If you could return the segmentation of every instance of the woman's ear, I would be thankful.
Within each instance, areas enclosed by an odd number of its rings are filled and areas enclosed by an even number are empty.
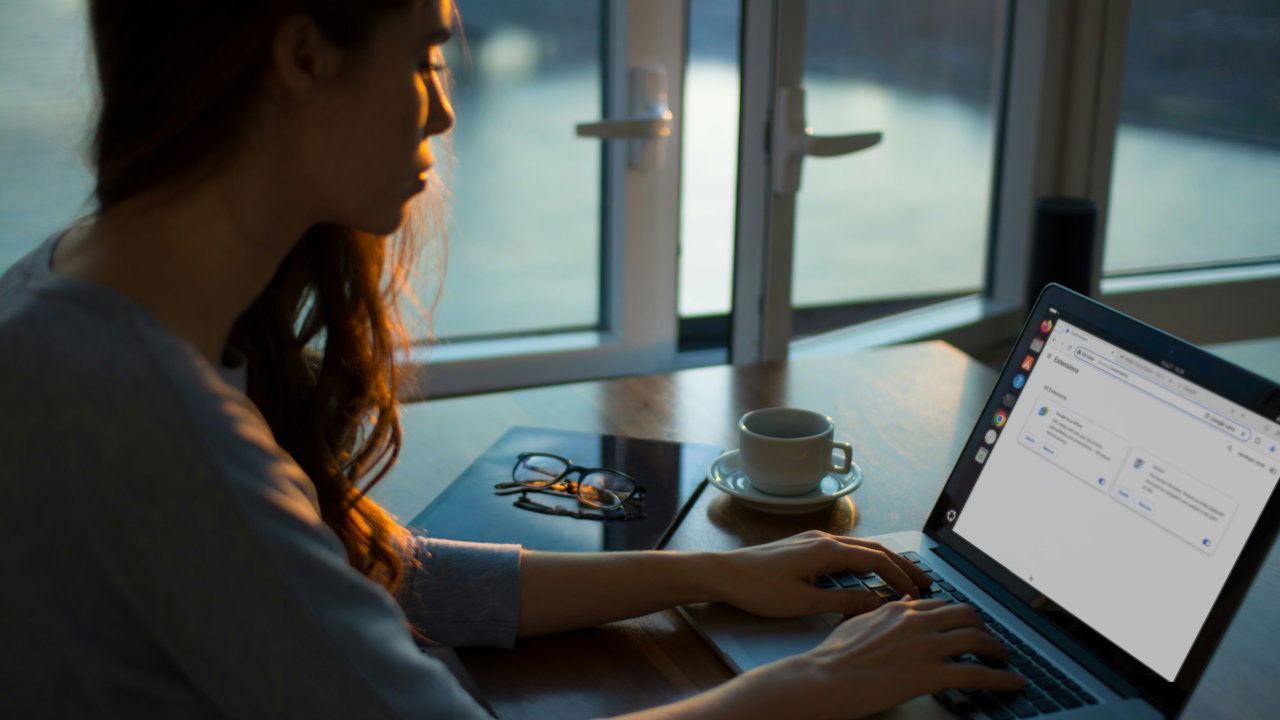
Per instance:
[[[287,95],[296,99],[306,99],[328,84],[338,75],[343,57],[342,51],[327,39],[310,15],[298,14],[288,18],[277,28],[271,45],[273,72],[281,90]]]

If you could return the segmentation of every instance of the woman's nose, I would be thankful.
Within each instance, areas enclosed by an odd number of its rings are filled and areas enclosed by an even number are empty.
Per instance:
[[[455,117],[450,101],[440,78],[436,75],[429,84],[428,115],[423,135],[430,136],[446,133],[454,127]]]

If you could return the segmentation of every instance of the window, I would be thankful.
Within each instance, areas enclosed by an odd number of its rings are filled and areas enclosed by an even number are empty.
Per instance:
[[[450,181],[452,258],[433,329],[446,343],[419,346],[414,359],[432,359],[431,389],[435,395],[664,369],[673,365],[676,349],[676,261],[685,7],[679,0],[642,2],[561,0],[536,3],[509,1],[465,4],[462,9],[472,62],[452,46],[458,126],[451,143],[456,160]],[[91,97],[83,3],[16,0],[0,9],[0,88],[6,100],[0,122],[0,267],[5,267],[52,232],[87,210],[92,178],[81,158]],[[602,131],[609,139],[575,136],[575,125],[656,114],[662,125],[640,130],[661,137],[627,137],[636,129],[616,126]],[[416,285],[423,300],[433,299],[437,269],[426,262]]]
[[[681,318],[727,316],[731,308],[737,154],[740,79],[739,64],[740,0],[690,0],[683,142],[679,273],[679,313]]]
[[[1133,0],[1129,25],[1120,116],[1111,192],[1104,271],[1111,275],[1156,269],[1280,258],[1280,205],[1275,202],[1280,180],[1280,37],[1280,7],[1266,0],[1218,3],[1201,0]]]
[[[1104,297],[1122,309],[1198,342],[1242,339],[1280,332],[1266,315],[1230,313],[1230,307],[1272,305],[1280,290],[1280,211],[1267,193],[1280,181],[1280,85],[1271,69],[1280,59],[1280,13],[1263,0],[1219,4],[1202,0],[1010,3],[1003,0],[547,0],[496,0],[461,4],[470,58],[451,45],[458,127],[452,137],[449,270],[433,328],[442,343],[420,343],[414,357],[430,361],[428,388],[437,395],[660,370],[730,357],[735,363],[781,358],[798,339],[810,347],[837,336],[845,348],[942,336],[972,351],[1002,346],[1021,310],[1035,198],[1063,194],[1091,198],[1103,209]],[[82,3],[12,0],[0,14],[0,268],[86,210],[92,181],[82,157],[90,99]],[[419,295],[432,299],[435,267],[423,264]]]
[[[7,0],[0,9],[0,97],[5,98],[0,108],[0,273],[46,238],[88,210],[93,181],[84,157],[91,103],[90,59],[85,41],[86,23],[83,3],[36,0]]]
[[[977,292],[983,285],[995,151],[996,106],[1003,23],[1000,0],[955,3],[945,0],[874,1],[810,0],[804,45],[804,81],[808,123],[816,134],[827,135],[874,130],[884,132],[880,144],[865,151],[836,158],[806,160],[797,201],[792,299],[795,309]]]
[[[991,289],[984,281],[992,252],[994,192],[1011,12],[1008,4],[995,0],[960,3],[922,0],[895,3],[815,1],[746,3],[739,192],[732,355],[736,363],[781,358],[792,339],[946,298]]]
[[[476,46],[474,92],[482,90],[484,67],[495,62],[481,54],[501,27],[499,65],[526,68],[524,78],[501,89],[510,96],[467,107],[467,89],[460,88],[458,167],[453,206],[459,245],[475,236],[465,225],[471,221],[511,237],[483,238],[461,270],[451,265],[436,330],[449,342],[421,347],[418,388],[428,388],[433,396],[612,375],[658,371],[675,366],[677,347],[676,283],[684,62],[684,3],[677,0],[529,3],[511,1],[505,9],[461,8],[471,42]],[[489,135],[475,141],[471,151],[488,162],[465,157],[470,140],[460,135],[467,121],[493,123]],[[561,58],[534,72],[527,58]],[[526,213],[537,215],[536,221],[522,222]]]
[[[601,115],[602,9],[597,3],[491,0],[461,5],[468,58],[460,42],[447,45],[455,84],[452,99],[458,122],[450,140],[456,163],[446,183],[450,197],[448,268],[442,296],[434,317],[434,332],[440,337],[454,341],[474,337],[595,328],[600,325],[601,255],[601,143],[573,136],[573,125]],[[422,267],[424,285],[436,281],[434,268]],[[426,299],[433,290],[425,287],[418,294]]]

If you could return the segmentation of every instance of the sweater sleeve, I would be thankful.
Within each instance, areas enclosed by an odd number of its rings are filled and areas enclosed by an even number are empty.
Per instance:
[[[398,599],[410,621],[431,641],[448,646],[484,646],[513,647],[518,629],[520,574],[520,546],[452,541],[415,536],[413,549],[416,562],[410,562]]]

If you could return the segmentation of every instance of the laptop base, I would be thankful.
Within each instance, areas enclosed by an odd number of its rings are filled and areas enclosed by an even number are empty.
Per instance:
[[[844,618],[834,613],[791,619],[761,618],[723,604],[696,604],[679,608],[695,630],[700,633],[734,671],[741,673],[776,660],[807,651],[821,643]],[[1163,717],[1154,707],[1139,699],[1123,699],[1054,647],[933,552],[936,544],[921,532],[907,531],[866,538],[879,542],[895,552],[914,552],[927,559],[929,565],[943,570],[947,577],[1000,622],[1015,629],[1041,652],[1077,680],[1102,702],[1096,705],[1051,713],[1042,717],[1156,719]],[[956,717],[932,697],[924,696],[900,705],[875,717],[908,720],[937,720]],[[974,713],[973,718],[987,717],[981,713]]]

